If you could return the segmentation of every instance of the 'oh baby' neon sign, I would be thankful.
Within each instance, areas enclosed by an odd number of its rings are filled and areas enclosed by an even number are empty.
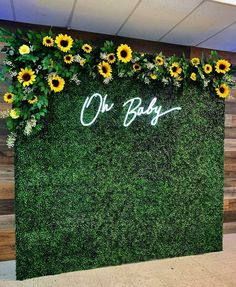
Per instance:
[[[142,99],[138,97],[130,99],[123,104],[123,107],[128,106],[128,110],[127,111],[123,123],[124,126],[127,127],[138,117],[145,115],[153,115],[151,121],[151,125],[154,126],[158,123],[159,118],[172,112],[177,110],[181,110],[181,107],[176,107],[163,111],[162,110],[162,106],[156,106],[157,98],[155,97],[151,100],[147,108],[142,106]],[[93,124],[101,113],[109,112],[114,106],[114,103],[108,104],[107,101],[107,94],[103,97],[100,93],[95,93],[91,96],[86,98],[81,110],[80,117],[81,124],[84,126],[89,126]],[[85,121],[85,116],[86,112],[89,108],[92,103],[98,97],[98,105],[96,113],[92,119],[88,122]]]

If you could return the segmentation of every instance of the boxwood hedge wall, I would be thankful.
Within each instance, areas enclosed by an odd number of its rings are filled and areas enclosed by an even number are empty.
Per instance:
[[[211,94],[204,93],[196,87],[186,88],[182,91],[176,92],[170,89],[160,89],[127,79],[115,80],[108,85],[84,78],[80,86],[71,85],[63,93],[52,95],[46,127],[40,134],[32,137],[19,137],[16,147],[16,198],[17,278],[21,279],[58,273],[153,259],[203,253],[222,250],[223,186],[224,101]],[[124,113],[122,104],[129,99],[139,95],[147,104],[154,95],[165,109],[181,105],[182,110],[162,117],[156,126],[150,126],[150,117],[144,116],[136,120],[127,129],[123,125]],[[80,122],[80,111],[85,98],[95,92],[108,95],[109,100],[115,102],[115,106],[110,112],[102,114],[92,127],[83,127]]]

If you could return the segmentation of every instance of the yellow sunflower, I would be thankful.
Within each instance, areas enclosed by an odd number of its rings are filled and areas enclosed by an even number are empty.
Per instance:
[[[92,47],[88,44],[84,44],[82,47],[82,50],[83,48],[84,52],[89,53],[91,53],[92,49]]]
[[[98,72],[105,78],[107,78],[111,76],[112,70],[111,66],[108,62],[102,61],[102,62],[98,64]]]
[[[124,63],[130,62],[132,58],[132,49],[126,44],[121,44],[117,49],[117,56],[120,61]]]
[[[205,64],[204,67],[204,71],[207,75],[208,74],[212,72],[212,66],[209,64]]]
[[[196,66],[200,64],[200,62],[199,58],[195,57],[191,59],[191,62],[193,66]]]
[[[66,64],[70,64],[74,61],[74,57],[70,54],[64,56],[64,61]]]
[[[221,84],[220,87],[216,88],[215,91],[216,89],[216,94],[220,97],[225,98],[229,95],[230,91],[229,87],[224,83],[225,84]]]
[[[156,80],[157,79],[157,75],[153,73],[152,74],[151,72],[150,77],[152,80]]]
[[[231,65],[227,60],[221,59],[219,60],[218,60],[216,64],[215,69],[217,73],[222,73],[224,74],[230,70],[230,65]]]
[[[28,100],[29,105],[30,104],[33,104],[37,102],[38,101],[38,97],[34,95],[32,99],[30,100]]]
[[[56,43],[58,48],[62,51],[64,52],[68,52],[71,48],[73,44],[73,40],[72,37],[67,35],[68,34],[62,35],[64,34],[60,34],[56,37],[55,42]]]
[[[136,63],[134,64],[133,65],[133,70],[136,72],[141,70],[141,68],[140,64]]]
[[[190,79],[194,81],[196,81],[197,77],[196,73],[192,72],[194,73],[191,73]]]
[[[106,58],[109,63],[112,64],[114,63],[116,59],[114,54],[113,53],[109,53],[111,54],[108,54]]]
[[[17,78],[19,82],[23,84],[24,87],[27,86],[31,85],[36,80],[36,76],[34,71],[32,69],[24,68],[26,69],[21,68],[21,70],[18,74]]]
[[[164,64],[164,60],[163,57],[159,56],[156,56],[155,61],[156,64],[160,66]]]
[[[64,79],[57,75],[52,75],[54,76],[49,77],[48,82],[49,88],[50,86],[51,91],[58,92],[62,91],[64,88],[65,83]]]
[[[20,45],[19,52],[21,55],[28,54],[30,53],[30,49],[29,46],[25,45],[22,45],[21,47]]]
[[[13,119],[15,119],[19,118],[19,111],[18,111],[15,109],[11,109],[10,113],[10,117]]]
[[[181,74],[182,70],[177,62],[174,62],[169,69],[169,71],[172,77],[176,78]]]
[[[8,93],[10,92],[4,94],[4,101],[7,103],[11,104],[12,103],[14,98],[14,94],[12,93]]]
[[[86,61],[86,59],[83,59],[79,61],[80,66],[84,67],[83,66],[85,65]]]
[[[52,37],[49,36],[45,36],[43,39],[43,45],[48,47],[52,47],[54,45],[54,41]]]

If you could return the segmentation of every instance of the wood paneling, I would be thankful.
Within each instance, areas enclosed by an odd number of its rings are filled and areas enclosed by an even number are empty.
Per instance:
[[[0,243],[0,260],[10,260],[15,259],[15,228],[14,205],[14,151],[6,146],[6,142],[7,132],[4,120],[0,120],[0,215]],[[225,128],[225,196],[224,203],[225,215],[224,232],[229,233],[236,232],[236,89],[231,92],[233,98],[226,101]],[[207,57],[210,53],[210,50],[199,48],[192,48],[184,46],[133,39],[108,35],[71,30],[69,31],[59,28],[53,28],[54,33],[68,33],[75,37],[91,41],[97,45],[99,45],[108,39],[112,40],[117,43],[124,42],[130,44],[132,48],[144,52],[158,52],[162,51],[167,56],[172,54],[181,55],[184,53],[187,57],[199,57],[204,53]],[[48,31],[48,27],[35,25],[10,22],[0,20],[0,26],[15,31],[16,27],[23,29],[43,30]],[[236,53],[222,52],[221,50],[220,56],[226,58],[236,65]],[[3,102],[2,97],[0,100],[0,110],[5,110],[9,109],[9,105]],[[1,84],[0,90],[3,94],[7,89],[7,85]],[[1,54],[0,61],[4,58]],[[4,45],[0,42],[0,48]]]
[[[0,231],[0,259],[1,261],[10,260],[14,260],[15,258],[15,229],[11,228],[12,229],[5,229],[1,228]]]

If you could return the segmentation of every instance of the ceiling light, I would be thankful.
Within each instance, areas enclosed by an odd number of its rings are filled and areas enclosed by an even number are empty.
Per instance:
[[[236,6],[236,0],[211,0],[214,2],[218,2],[223,4],[227,4],[234,5]]]

